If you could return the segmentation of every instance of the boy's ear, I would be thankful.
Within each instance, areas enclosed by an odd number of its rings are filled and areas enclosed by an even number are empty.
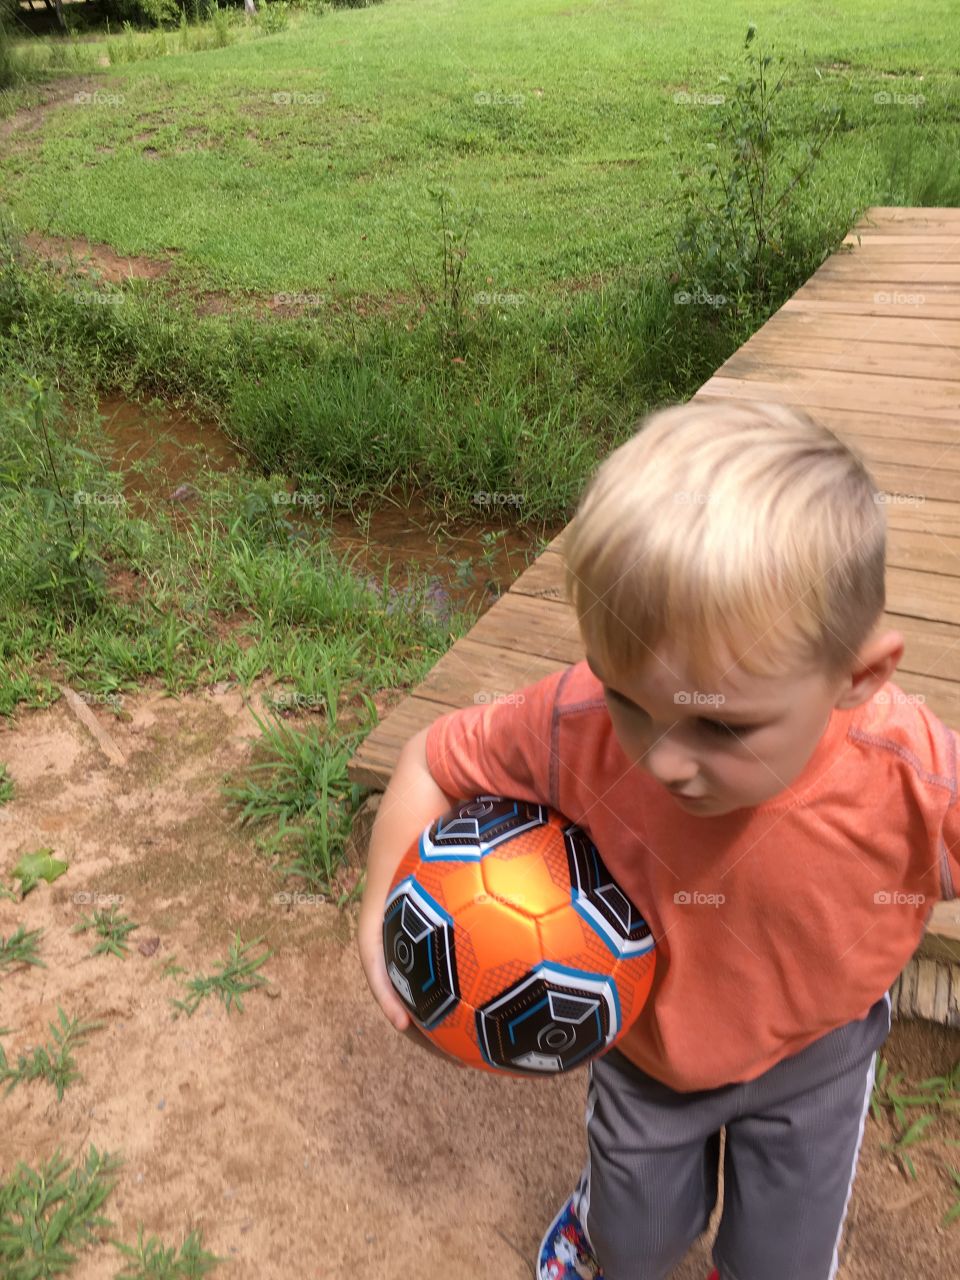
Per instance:
[[[862,646],[852,670],[846,678],[834,705],[838,708],[853,708],[865,702],[892,677],[903,656],[904,650],[904,640],[902,634],[896,631],[888,631],[872,637]]]

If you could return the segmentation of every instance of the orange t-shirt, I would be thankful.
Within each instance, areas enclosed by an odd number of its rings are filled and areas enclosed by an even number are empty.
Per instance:
[[[714,817],[685,813],[653,778],[629,762],[614,733],[599,682],[583,661],[516,691],[507,699],[449,712],[432,723],[425,743],[429,772],[443,791],[461,798],[494,793],[548,804],[586,829],[614,877],[651,926],[657,949],[655,978],[647,1004],[616,1047],[646,1073],[682,1092],[751,1080],[836,1027],[861,1018],[892,984],[917,948],[935,901],[954,896],[953,883],[960,878],[960,806],[957,801],[957,735],[936,716],[889,681],[867,704],[834,712],[805,769],[789,789],[763,804]]]

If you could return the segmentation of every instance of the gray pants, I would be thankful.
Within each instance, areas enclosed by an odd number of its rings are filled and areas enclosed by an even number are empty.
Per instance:
[[[724,1204],[712,1255],[722,1280],[833,1280],[838,1266],[838,1247],[852,1187],[874,1079],[876,1052],[890,1034],[891,1007],[886,993],[863,1019],[834,1030],[751,1081],[690,1093],[678,1093],[641,1071],[615,1048],[590,1063],[586,1113],[589,1158],[575,1193],[574,1206],[607,1280],[665,1280],[706,1226],[717,1201],[720,1130],[725,1127]]]

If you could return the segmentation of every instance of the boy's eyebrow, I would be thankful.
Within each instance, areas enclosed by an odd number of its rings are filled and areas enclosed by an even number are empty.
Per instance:
[[[714,716],[699,714],[697,718],[722,723],[733,723],[727,717],[743,717],[741,726],[767,723],[776,718],[776,713],[768,711],[762,712],[748,712],[741,710],[731,710],[723,716]],[[603,678],[588,654],[585,659],[589,668],[598,680],[608,688],[613,688]],[[631,699],[614,689],[620,699],[636,707],[639,705]],[[732,727],[738,727],[735,723]]]

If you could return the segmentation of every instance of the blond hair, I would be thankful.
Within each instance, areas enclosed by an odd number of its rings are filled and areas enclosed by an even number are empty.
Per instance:
[[[885,511],[863,459],[806,413],[775,403],[690,403],[654,412],[594,472],[564,538],[566,596],[576,612],[587,650],[608,673],[636,671],[664,641],[683,655],[700,688],[725,670],[727,654],[749,675],[774,675],[805,666],[819,667],[830,683],[850,671],[857,651],[875,627],[885,606]]]

